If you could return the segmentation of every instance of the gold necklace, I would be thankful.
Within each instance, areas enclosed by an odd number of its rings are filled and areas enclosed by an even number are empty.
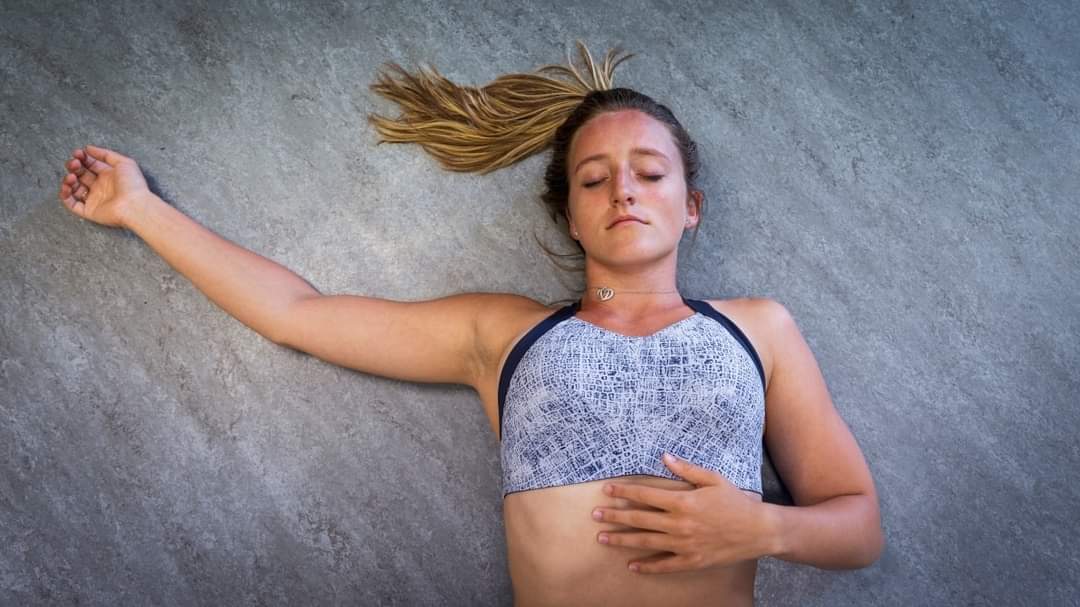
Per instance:
[[[609,287],[595,287],[596,295],[600,301],[607,301],[613,298],[615,294],[614,290]],[[619,291],[623,293],[654,293],[658,294],[663,293],[674,293],[678,290],[673,290],[669,291]]]

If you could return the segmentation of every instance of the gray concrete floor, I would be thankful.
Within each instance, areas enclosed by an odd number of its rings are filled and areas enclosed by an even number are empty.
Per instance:
[[[878,563],[858,571],[828,571],[772,559],[762,559],[756,591],[760,605],[1074,605],[1080,603],[1077,373],[1080,324],[1078,165],[1080,142],[1080,8],[1073,2],[714,3],[710,6],[631,1],[601,3],[335,3],[5,2],[0,10],[0,450],[0,605],[395,604],[508,605],[511,599],[501,516],[498,446],[470,388],[406,383],[349,371],[266,341],[215,306],[132,233],[94,225],[65,212],[55,197],[66,157],[88,142],[136,157],[163,198],[216,233],[290,268],[324,291],[416,300],[469,291],[514,292],[549,301],[570,296],[578,285],[549,264],[530,236],[561,237],[538,203],[544,155],[484,177],[447,173],[417,146],[378,146],[364,115],[394,108],[367,90],[380,63],[432,63],[455,81],[479,86],[501,74],[561,62],[572,39],[583,38],[598,55],[618,42],[639,55],[620,66],[615,82],[653,95],[671,107],[701,144],[710,205],[696,246],[680,257],[680,286],[690,298],[770,296],[792,310],[871,468],[879,491],[887,546]]]

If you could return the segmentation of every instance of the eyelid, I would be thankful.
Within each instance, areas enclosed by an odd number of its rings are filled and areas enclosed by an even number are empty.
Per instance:
[[[652,181],[658,181],[663,178],[666,174],[660,173],[662,174],[647,174],[641,176]],[[598,184],[606,179],[606,177],[596,180],[583,182],[582,186],[588,188]]]

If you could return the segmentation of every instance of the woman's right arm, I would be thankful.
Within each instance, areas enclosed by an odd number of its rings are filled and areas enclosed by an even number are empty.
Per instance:
[[[473,385],[483,371],[476,342],[476,320],[479,309],[496,305],[499,294],[461,294],[428,301],[404,302],[354,295],[324,295],[288,269],[220,237],[155,196],[133,204],[122,222],[222,309],[267,339],[338,365],[381,376],[410,381]]]
[[[325,296],[292,271],[227,240],[194,221],[149,191],[135,161],[109,150],[92,146],[74,153],[58,197],[76,215],[103,225],[127,228],[139,236],[173,268],[187,278],[216,305],[270,341],[312,354],[323,360],[368,373],[410,381],[476,385],[485,370],[477,327],[481,312],[490,313],[520,296],[481,293],[456,295],[429,301],[403,302],[353,295]]]
[[[184,276],[214,303],[226,312],[267,339],[278,342],[278,334],[293,303],[300,298],[319,294],[316,289],[296,274],[273,261],[252,252],[214,233],[151,193],[133,199],[120,213],[120,224],[136,234],[175,270]]]

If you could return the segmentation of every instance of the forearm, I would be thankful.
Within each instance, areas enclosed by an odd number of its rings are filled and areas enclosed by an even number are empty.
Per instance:
[[[876,498],[866,495],[843,495],[809,506],[785,506],[774,504],[764,504],[769,520],[771,550],[766,556],[807,564],[824,569],[854,569],[869,566],[880,556],[884,542]]]
[[[275,340],[288,306],[299,297],[319,292],[299,276],[280,265],[227,240],[199,224],[156,196],[150,196],[132,202],[123,212],[123,226],[135,233],[173,268],[188,279],[215,304],[247,326],[268,339]]]

